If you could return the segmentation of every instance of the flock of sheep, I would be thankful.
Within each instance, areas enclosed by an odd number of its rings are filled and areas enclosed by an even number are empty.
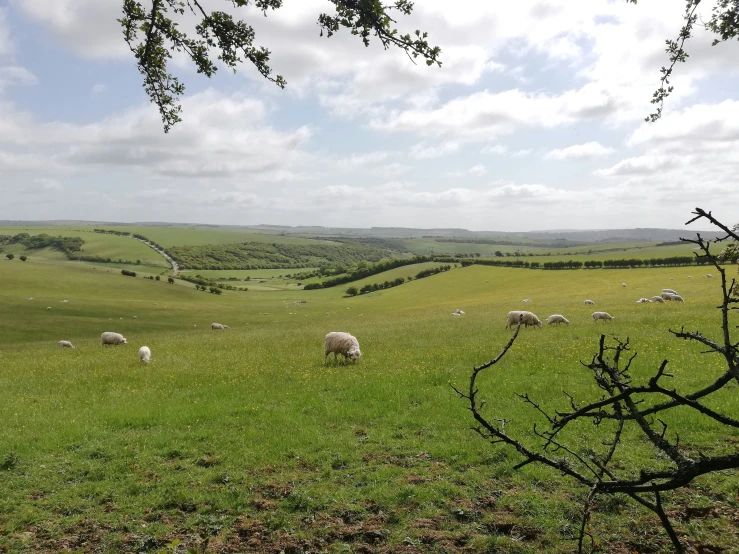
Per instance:
[[[521,310],[508,311],[507,317],[506,328],[513,327],[520,324],[526,327],[531,326],[542,327],[543,325],[541,321],[533,312]],[[684,302],[684,299],[674,289],[663,289],[660,295],[654,296],[650,299],[642,297],[635,303],[664,303],[665,301]],[[545,320],[548,325],[564,323],[568,325],[570,321],[561,314],[552,314]],[[606,321],[610,321],[616,319],[608,313],[603,311],[597,311],[590,314],[594,322],[601,320]],[[587,299],[584,302],[585,305],[595,305],[594,301]],[[528,303],[532,300],[528,298],[523,300],[524,303]],[[457,312],[465,313],[459,310],[451,315],[459,315]],[[712,277],[711,273],[703,276],[706,277]],[[622,287],[627,287],[626,283],[622,283]]]
[[[349,333],[343,332],[330,332],[325,336],[324,351],[324,366],[327,362],[329,354],[333,353],[335,362],[339,354],[343,356],[345,361],[351,360],[354,362],[360,358],[361,354],[359,343],[357,339]],[[103,332],[101,335],[101,344],[104,346],[110,346],[127,345],[127,340],[122,334],[114,332]],[[141,362],[148,364],[151,360],[151,349],[147,346],[143,346],[138,350],[138,355]],[[230,326],[214,322],[211,326],[211,330],[225,330]],[[62,348],[75,348],[73,344],[67,340],[62,340],[58,342],[58,346]]]

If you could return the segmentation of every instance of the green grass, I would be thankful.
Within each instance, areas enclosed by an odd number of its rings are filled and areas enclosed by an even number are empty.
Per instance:
[[[299,545],[315,551],[402,551],[410,543],[427,552],[572,552],[562,533],[577,520],[577,503],[586,492],[533,464],[516,473],[517,453],[490,446],[470,432],[470,415],[447,383],[465,384],[472,367],[492,357],[511,334],[504,328],[507,311],[527,307],[542,317],[561,312],[573,322],[569,327],[526,330],[504,361],[480,378],[481,394],[490,403],[486,411],[510,419],[509,428],[533,443],[529,427],[541,419],[513,396],[526,390],[548,407],[567,407],[563,389],[583,398],[597,394],[588,372],[578,361],[590,359],[601,331],[629,338],[638,356],[633,373],[644,378],[666,357],[681,391],[710,381],[722,368],[719,358],[701,355],[700,348],[671,338],[666,329],[683,327],[717,334],[717,281],[697,278],[695,268],[545,272],[476,266],[458,269],[357,298],[342,298],[344,287],[313,291],[225,292],[221,297],[180,286],[79,267],[0,261],[0,392],[0,463],[9,466],[0,473],[0,551],[159,551],[176,539],[194,547],[199,534],[213,534],[212,549],[275,553]],[[668,495],[667,502],[718,503],[727,508],[717,517],[677,524],[698,541],[731,549],[736,542],[737,478],[728,474],[700,480],[683,496]],[[617,536],[632,540],[631,551],[669,552],[656,520],[621,498],[614,505],[602,504],[593,519],[596,536],[617,551]],[[709,452],[739,442],[739,433],[709,425],[688,411],[671,414],[670,428],[681,428],[681,444],[699,443]],[[356,365],[322,366],[323,335],[330,330],[346,330],[360,339],[363,356]],[[657,293],[666,286],[685,296],[686,304],[638,305],[634,300]],[[739,412],[735,385],[711,403],[726,413]],[[585,297],[617,318],[609,325],[593,324]],[[101,348],[98,335],[107,330],[124,333],[128,346]],[[637,440],[623,450],[627,465],[637,464],[645,445]],[[135,352],[144,343],[153,349],[152,364],[142,367]],[[418,273],[407,267],[366,279],[371,282]],[[599,440],[596,427],[578,427],[580,439]],[[208,329],[214,320],[232,326],[223,333]],[[76,350],[58,349],[59,339],[72,340]],[[458,307],[467,312],[463,318],[449,316]]]
[[[227,279],[234,276],[238,279],[245,279],[249,277],[252,279],[276,279],[282,276],[309,271],[313,271],[318,268],[303,268],[301,269],[271,269],[249,270],[185,270],[181,272],[184,275],[192,275],[190,276],[200,275],[207,278],[218,279]]]

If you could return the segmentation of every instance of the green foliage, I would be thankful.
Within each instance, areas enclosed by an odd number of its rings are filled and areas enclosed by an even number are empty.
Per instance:
[[[170,277],[168,277],[167,282],[170,284],[174,284],[174,278]]]
[[[28,260],[28,257],[24,255],[21,255],[19,258],[20,260],[24,262]]]
[[[416,256],[411,258],[383,260],[372,264],[363,261],[361,267],[358,266],[345,275],[341,275],[332,279],[328,279],[320,283],[320,287],[311,286],[315,284],[306,285],[306,290],[311,290],[307,287],[316,288],[328,288],[352,282],[396,268],[431,261],[435,258],[426,256]]]
[[[351,296],[356,296],[359,292],[358,288],[354,286],[350,286],[345,292],[346,295]]]
[[[44,248],[51,248],[62,252],[70,256],[77,252],[81,251],[84,240],[79,237],[66,237],[60,236],[56,237],[52,237],[46,234],[32,235],[25,233],[19,233],[13,236],[0,236],[0,247],[4,244],[21,244],[26,248],[30,250],[36,250]]]
[[[160,281],[160,277],[158,274],[156,277],[155,275],[155,279],[156,281]]]
[[[137,277],[136,276],[136,272],[131,271],[127,270],[123,269],[125,270],[121,270],[121,274],[125,276]]]
[[[348,265],[362,260],[377,261],[393,255],[393,251],[372,245],[348,242],[339,244],[329,243],[303,243],[299,244],[246,242],[238,244],[183,246],[170,247],[168,253],[181,267],[191,269],[228,269],[232,270],[247,269],[276,269],[324,266],[326,272],[337,264]]]
[[[11,260],[13,260],[15,256],[11,253],[7,253],[9,254],[6,254],[6,259]]]
[[[286,86],[286,80],[280,75],[273,76],[269,63],[271,53],[266,47],[254,45],[255,31],[253,27],[225,11],[207,11],[200,0],[153,0],[148,11],[138,0],[123,0],[123,17],[118,20],[122,27],[124,38],[136,60],[138,69],[144,79],[144,89],[159,110],[166,134],[175,123],[181,122],[178,100],[186,88],[169,70],[168,65],[175,51],[193,62],[198,73],[211,77],[217,72],[219,62],[235,72],[242,62],[249,61],[261,75],[281,88]],[[396,0],[392,5],[383,5],[380,1],[328,0],[336,10],[336,15],[321,14],[318,19],[321,34],[330,37],[344,27],[353,35],[360,36],[365,46],[369,46],[371,36],[377,37],[385,49],[394,46],[400,48],[413,58],[420,56],[430,65],[439,64],[440,48],[429,45],[427,33],[417,30],[412,34],[400,34],[394,25],[393,12],[408,16],[412,12],[413,4],[410,0]],[[282,0],[232,0],[233,8],[245,8],[252,4],[267,17],[268,11],[282,8]],[[181,31],[181,23],[190,24],[184,17],[195,15],[195,38]]]

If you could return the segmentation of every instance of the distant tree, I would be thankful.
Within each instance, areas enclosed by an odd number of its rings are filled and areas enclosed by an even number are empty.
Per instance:
[[[141,265],[141,260],[139,259],[136,260],[136,265]]]
[[[28,260],[28,257],[24,255],[21,255],[19,258],[20,260],[24,262]]]
[[[15,254],[10,253],[5,255],[8,260],[13,260],[15,256],[13,255]]]
[[[158,274],[156,277],[155,275],[155,280],[158,281],[160,280],[160,276]]]
[[[498,257],[503,257],[503,253],[499,250],[498,249],[495,253],[495,256]]]
[[[359,292],[358,288],[355,286],[351,286],[344,292],[349,296],[356,296]]]
[[[174,280],[172,277],[168,277],[167,281],[168,281],[169,284],[174,284],[175,281]]]
[[[282,75],[273,76],[269,63],[271,53],[266,47],[254,45],[255,31],[247,22],[224,11],[210,11],[206,9],[207,0],[123,0],[123,16],[118,20],[122,27],[124,38],[136,60],[138,69],[143,77],[144,90],[159,110],[166,134],[174,124],[181,121],[179,99],[186,87],[169,70],[168,64],[175,51],[193,63],[197,72],[211,78],[221,65],[235,71],[244,60],[252,63],[261,75],[281,88],[287,85]],[[405,51],[411,59],[420,57],[429,65],[440,64],[440,48],[432,46],[427,42],[427,33],[417,30],[412,34],[400,34],[393,14],[410,15],[413,9],[413,0],[393,0],[389,5],[377,0],[329,0],[336,15],[322,13],[317,17],[321,36],[331,37],[343,27],[360,37],[365,46],[369,46],[371,36],[376,37],[386,50],[393,46]],[[236,8],[246,8],[253,4],[266,18],[268,11],[282,8],[283,0],[232,0],[227,3]],[[195,28],[195,36],[189,36],[180,29],[184,27]],[[187,16],[192,16],[194,21],[187,20]]]
[[[478,252],[474,254],[476,258],[479,258],[481,255],[482,254]]]

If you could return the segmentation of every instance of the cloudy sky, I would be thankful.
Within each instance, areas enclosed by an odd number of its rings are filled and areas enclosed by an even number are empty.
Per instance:
[[[332,6],[327,0],[285,0],[283,8],[265,18],[249,9],[241,12],[257,31],[257,42],[273,50],[272,68],[289,82],[285,91],[268,84],[247,64],[236,75],[224,69],[209,81],[180,60],[174,69],[187,86],[182,122],[165,136],[155,107],[149,104],[118,24],[122,0],[0,0],[0,219],[57,219],[350,226],[462,227],[477,230],[510,230],[682,226],[696,205],[710,210],[734,224],[739,216],[739,42],[710,47],[711,37],[701,29],[690,45],[690,60],[673,80],[676,90],[658,124],[643,123],[666,56],[663,42],[680,30],[683,1],[653,0],[635,6],[623,0],[520,0],[516,2],[417,0],[414,15],[399,22],[402,30],[424,29],[443,50],[441,68],[412,64],[404,53],[366,47],[345,32],[330,39],[319,37],[318,15]],[[204,0],[208,7],[222,9],[223,0]]]

